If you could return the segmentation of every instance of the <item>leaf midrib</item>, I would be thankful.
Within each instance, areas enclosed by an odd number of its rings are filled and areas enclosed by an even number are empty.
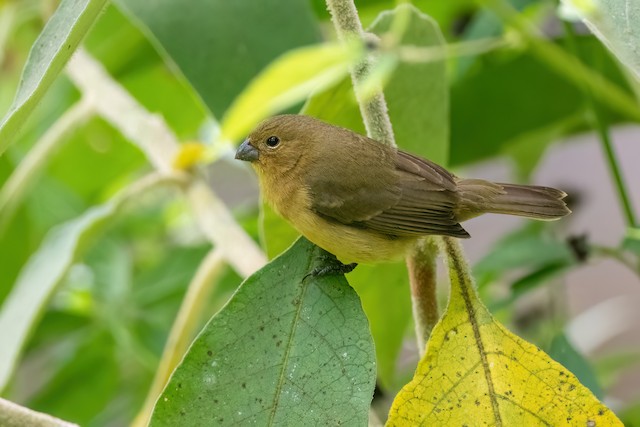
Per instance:
[[[282,390],[285,378],[285,372],[287,368],[291,349],[293,345],[295,330],[299,321],[302,307],[304,303],[304,296],[308,286],[301,282],[300,290],[296,296],[300,302],[297,308],[290,328],[289,339],[286,346],[282,366],[278,380],[274,397],[271,411],[268,422],[268,426],[273,426],[276,414],[279,407],[279,400]],[[314,258],[313,250],[309,256],[307,265],[304,271],[308,272]]]
[[[503,426],[499,410],[499,407],[489,366],[486,353],[483,344],[477,319],[475,316],[475,310],[472,303],[469,288],[469,284],[466,277],[462,272],[463,268],[456,257],[449,257],[454,265],[454,269],[456,273],[461,294],[463,298],[468,315],[480,357],[487,384],[489,398],[491,402],[496,424],[499,427]]]

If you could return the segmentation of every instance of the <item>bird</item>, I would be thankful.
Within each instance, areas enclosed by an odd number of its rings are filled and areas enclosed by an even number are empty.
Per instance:
[[[309,116],[289,114],[275,116],[262,121],[237,148],[235,158],[249,162],[257,174],[263,199],[282,217],[307,239],[336,257],[348,272],[359,263],[372,264],[398,260],[407,256],[420,240],[432,235],[466,238],[471,237],[460,223],[485,213],[509,214],[542,220],[556,220],[570,213],[563,199],[567,194],[559,189],[540,186],[497,183],[485,180],[459,178],[434,162],[382,143],[348,129],[338,127]]]

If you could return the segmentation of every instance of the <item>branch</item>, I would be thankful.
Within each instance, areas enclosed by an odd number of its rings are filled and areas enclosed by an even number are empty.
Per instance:
[[[70,78],[100,115],[122,133],[144,153],[155,168],[162,172],[168,173],[173,170],[172,163],[179,149],[179,144],[177,138],[162,118],[147,111],[123,88],[107,74],[102,65],[89,56],[86,52],[79,50],[68,64],[67,72]],[[235,220],[228,209],[201,178],[192,175],[191,184],[187,186],[187,198],[191,203],[196,220],[210,241],[221,250],[228,263],[243,277],[247,277],[265,264],[267,259],[264,253]]]

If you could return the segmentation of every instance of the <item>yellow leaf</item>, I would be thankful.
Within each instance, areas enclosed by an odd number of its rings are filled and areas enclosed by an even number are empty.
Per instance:
[[[586,427],[623,426],[614,414],[607,408],[563,366],[554,361],[540,349],[513,334],[493,318],[478,298],[461,251],[455,241],[445,238],[445,248],[449,258],[449,273],[451,277],[451,297],[446,313],[434,329],[427,345],[427,352],[419,364],[413,380],[402,389],[393,402],[387,426],[577,426]]]
[[[349,68],[357,63],[362,56],[362,48],[357,44],[326,43],[293,50],[281,56],[263,70],[236,99],[224,116],[221,126],[223,139],[234,141],[244,136],[259,122],[269,116],[301,102],[313,92],[325,89],[335,84],[348,74]]]

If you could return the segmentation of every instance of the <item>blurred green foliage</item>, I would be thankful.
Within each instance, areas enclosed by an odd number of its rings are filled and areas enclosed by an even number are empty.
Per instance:
[[[29,407],[87,426],[124,425],[132,421],[144,402],[168,334],[190,281],[210,246],[201,233],[181,192],[164,190],[139,197],[114,216],[68,270],[27,342],[12,381],[1,395]],[[433,19],[415,16],[402,42],[430,46],[496,37],[506,42],[496,49],[442,62],[399,63],[385,90],[399,146],[456,168],[501,155],[516,164],[522,180],[528,177],[547,148],[562,136],[591,129],[593,124],[582,88],[546,65],[526,43],[510,42],[513,30],[472,0],[418,1],[410,2]],[[119,0],[105,7],[82,44],[143,107],[163,118],[180,140],[209,140],[214,119],[221,119],[232,101],[260,71],[285,51],[335,38],[324,1],[271,0],[264,2],[213,0],[163,1]],[[141,152],[116,129],[97,115],[75,129],[47,163],[6,227],[0,230],[0,303],[5,302],[19,275],[54,227],[79,217],[90,208],[106,202],[152,169]],[[605,381],[634,363],[622,364],[603,373],[570,346],[553,312],[537,318],[534,325],[520,322],[516,303],[600,253],[587,240],[585,256],[552,224],[530,224],[501,239],[473,269],[484,301],[503,319],[574,372],[596,394],[607,392]],[[415,360],[407,362],[406,343],[412,341],[409,289],[403,265],[361,267],[348,278],[360,296],[376,345],[379,387],[384,395],[393,397],[415,369]],[[56,3],[46,0],[0,1],[0,71],[0,113],[9,112],[30,49],[54,11]],[[47,82],[51,84],[17,137],[0,141],[7,150],[0,158],[0,188],[50,127],[82,96],[76,88],[52,67]],[[271,258],[291,245],[296,235],[270,211],[263,211],[262,230],[258,231],[258,206],[233,199],[237,175],[230,175],[221,183],[237,219],[257,242],[258,233]],[[364,133],[349,78],[308,100],[303,112]],[[599,40],[585,33],[577,38],[577,55],[585,64],[633,97],[626,75]],[[395,0],[361,1],[355,2],[364,26],[381,35],[388,29]],[[220,309],[243,280],[230,268],[218,282],[200,324]],[[548,1],[512,2],[539,26],[555,15]],[[613,252],[640,269],[637,228],[632,228]],[[596,105],[608,124],[630,120],[604,104]],[[550,43],[566,46],[562,31],[549,31]],[[639,406],[631,403],[625,414],[631,426]]]

